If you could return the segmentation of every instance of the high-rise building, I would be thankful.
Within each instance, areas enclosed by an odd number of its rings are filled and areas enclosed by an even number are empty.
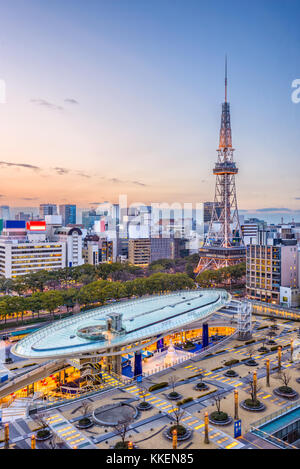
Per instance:
[[[89,234],[84,239],[82,252],[83,258],[85,263],[93,265],[98,265],[99,263],[99,245],[100,237],[95,234]]]
[[[40,218],[44,220],[46,215],[57,215],[57,205],[47,203],[49,204],[40,204],[39,211]]]
[[[0,239],[0,275],[10,278],[16,278],[16,277],[41,270],[55,270],[65,267],[66,263],[66,244],[56,241],[52,242],[47,239],[45,234],[46,226],[40,222],[27,222],[20,220],[8,220],[4,222],[4,227]]]
[[[266,230],[267,225],[265,221],[254,218],[252,218],[244,221],[244,222],[241,226],[242,233],[245,245],[247,245],[251,243],[253,244],[257,244],[258,242],[258,235],[259,231],[263,231]]]
[[[59,205],[59,213],[62,217],[62,222],[63,226],[66,226],[70,224],[76,224],[76,205],[72,204],[65,204],[63,205]]]
[[[129,262],[135,265],[145,266],[151,263],[160,259],[174,259],[180,256],[180,251],[182,239],[177,238],[151,237],[153,238],[145,238],[129,239],[128,246],[128,258]]]
[[[59,227],[54,232],[54,237],[60,242],[65,243],[66,247],[66,267],[73,267],[82,265],[84,262],[82,255],[82,245],[83,247],[82,238],[82,231],[77,227]]]
[[[146,266],[150,264],[151,260],[151,242],[150,238],[143,239],[142,238],[138,239],[129,239],[128,244],[128,259],[131,264],[139,266]]]
[[[203,205],[203,222],[206,223],[210,223],[212,219],[213,214],[213,210],[215,210],[217,214],[218,217],[220,217],[221,213],[221,209],[222,207],[219,201],[215,204],[214,202],[204,202]]]
[[[0,206],[0,218],[4,220],[9,220],[10,218],[10,207],[5,205],[1,205],[3,206]]]
[[[195,271],[197,273],[207,269],[217,269],[242,262],[245,258],[245,248],[242,236],[238,212],[235,182],[235,176],[239,171],[233,159],[234,150],[232,146],[232,139],[230,117],[230,106],[227,100],[227,60],[226,58],[225,75],[225,101],[222,106],[221,129],[220,128],[219,148],[217,149],[218,157],[213,172],[216,177],[216,183],[214,203],[208,232],[203,247],[199,249],[200,258],[199,263]]]
[[[276,304],[280,304],[280,290],[282,286],[296,291],[299,287],[298,274],[298,248],[296,239],[278,239],[268,238],[260,234],[259,238],[261,242],[257,244],[251,244],[247,245],[246,265],[246,291],[249,298]]]
[[[82,223],[87,230],[88,228],[88,230],[93,228],[95,221],[101,220],[101,215],[97,214],[96,210],[90,210],[88,211],[83,211],[82,214]]]
[[[110,263],[114,262],[114,250],[113,241],[105,239],[101,239],[103,240],[100,240],[99,262],[104,263]]]

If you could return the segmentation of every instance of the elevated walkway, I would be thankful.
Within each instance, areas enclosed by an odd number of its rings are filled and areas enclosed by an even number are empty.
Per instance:
[[[5,423],[11,422],[16,420],[20,418],[27,418],[28,414],[29,406],[31,405],[32,399],[24,398],[17,398],[11,402],[9,406],[2,406],[2,422]]]
[[[61,369],[65,368],[64,360],[59,360],[55,361],[52,361],[42,366],[37,367],[33,370],[26,372],[20,376],[17,376],[3,383],[3,384],[0,388],[0,399],[2,399],[10,394],[19,390],[35,382],[47,377],[52,373],[59,371]]]

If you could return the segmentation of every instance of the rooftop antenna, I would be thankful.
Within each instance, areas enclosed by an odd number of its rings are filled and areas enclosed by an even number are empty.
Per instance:
[[[225,103],[227,103],[227,80],[228,82],[227,77],[227,55],[226,53],[225,60]]]

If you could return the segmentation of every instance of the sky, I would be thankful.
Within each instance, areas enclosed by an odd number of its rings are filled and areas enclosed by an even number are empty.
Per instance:
[[[108,200],[117,204],[120,194],[126,194],[130,202],[197,203],[213,199],[215,182],[212,171],[216,158],[221,109],[224,98],[224,56],[228,54],[229,91],[235,159],[240,170],[236,180],[239,206],[243,214],[300,216],[299,147],[300,105],[292,102],[292,81],[300,78],[300,0],[94,0],[0,0],[0,98],[5,85],[5,98],[0,106],[0,163],[1,173],[0,204],[15,206],[34,206],[40,203],[76,203],[83,208]]]

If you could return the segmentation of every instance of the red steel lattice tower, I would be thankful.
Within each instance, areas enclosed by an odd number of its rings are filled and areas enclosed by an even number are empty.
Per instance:
[[[227,266],[237,264],[245,260],[245,249],[239,220],[237,202],[235,180],[235,176],[239,171],[233,159],[234,150],[232,146],[232,138],[230,116],[230,106],[227,100],[227,57],[225,63],[225,101],[222,106],[222,111],[220,135],[219,146],[217,150],[218,156],[213,172],[216,176],[216,182],[215,195],[211,218],[208,233],[204,245],[199,251],[200,257],[199,263],[194,272],[199,273],[207,269],[217,269]]]

